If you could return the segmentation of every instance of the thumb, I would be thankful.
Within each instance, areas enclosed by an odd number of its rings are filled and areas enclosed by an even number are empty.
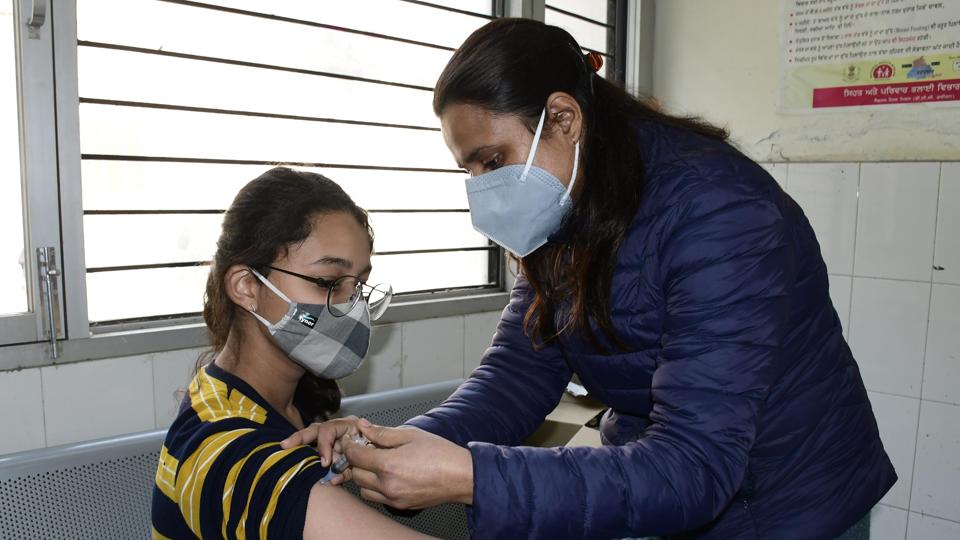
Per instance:
[[[369,424],[361,422],[358,426],[363,436],[377,447],[384,448],[394,448],[407,443],[412,439],[411,434],[414,430],[393,428]]]

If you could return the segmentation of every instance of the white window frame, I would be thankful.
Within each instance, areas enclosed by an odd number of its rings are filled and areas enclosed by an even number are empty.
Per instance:
[[[17,324],[34,330],[18,345],[0,346],[0,371],[205,346],[208,342],[206,329],[200,317],[170,321],[118,324],[92,332],[87,312],[81,174],[77,56],[76,0],[17,0],[25,14],[36,2],[47,3],[47,20],[39,32],[44,39],[34,40],[21,53],[34,69],[24,70],[23,87],[30,90],[28,98],[21,105],[24,147],[29,154],[24,159],[28,173],[25,180],[30,219],[25,220],[29,238],[27,254],[35,253],[34,246],[56,246],[61,260],[59,316],[61,323],[58,359],[51,358],[51,343],[43,341],[44,329],[38,313],[19,321],[0,317],[0,335],[6,336]],[[459,290],[434,293],[405,295],[397,300],[377,324],[382,324],[500,310],[507,304],[513,280],[507,259],[500,251],[500,286],[495,289]],[[626,52],[620,51],[627,61],[625,79],[628,88],[642,90],[649,79],[639,68],[643,65],[648,74],[652,64],[652,47],[640,47],[641,42],[652,41],[652,19],[642,7],[653,0],[620,0],[628,3]],[[545,0],[493,0],[495,13],[544,20]],[[39,299],[38,279],[33,275],[32,298]],[[37,219],[36,216],[59,216],[59,219]],[[649,30],[639,27],[641,18]],[[35,270],[35,259],[29,266]]]
[[[36,249],[43,247],[55,248],[57,267],[62,269],[60,247],[60,221],[46,217],[58,215],[57,190],[56,138],[51,128],[54,124],[54,88],[52,36],[47,5],[29,0],[15,0],[17,70],[22,195],[24,224],[24,259],[27,282],[28,312],[0,317],[0,345],[12,343],[41,342],[49,338],[46,322],[47,299],[41,288]],[[58,339],[64,338],[62,302],[53,301],[55,325]],[[54,284],[53,293],[62,297],[63,286],[60,275],[52,276]],[[49,341],[38,346],[43,348]]]

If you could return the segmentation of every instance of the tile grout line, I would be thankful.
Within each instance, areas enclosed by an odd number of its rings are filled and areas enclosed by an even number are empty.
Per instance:
[[[862,178],[862,163],[857,163],[857,188],[856,207],[854,219],[854,234],[852,250],[853,259],[851,262],[851,286],[848,295],[848,309],[847,322],[848,326],[846,338],[848,345],[852,343],[853,333],[853,304],[856,268],[856,250],[857,238],[859,230],[859,219],[860,193]]]
[[[930,321],[931,320],[933,304],[933,280],[932,267],[935,261],[936,243],[936,234],[938,223],[938,215],[939,213],[943,166],[941,162],[938,178],[938,185],[936,209],[934,224],[934,250],[931,254],[930,267],[931,271],[930,276],[931,281],[929,285],[928,294],[928,314],[925,329],[924,340],[921,359],[920,382],[920,386],[919,390],[920,400],[918,410],[917,425],[915,437],[914,454],[911,475],[911,481],[910,490],[908,494],[908,506],[912,509],[912,497],[918,459],[920,423],[922,415],[923,403],[923,389],[924,383],[926,354],[928,345]],[[908,516],[908,526],[909,524],[909,514]]]
[[[399,384],[400,388],[404,388],[405,381],[406,361],[404,353],[404,328],[407,323],[402,322],[398,324],[400,336],[399,335],[400,345],[399,347],[400,351],[400,363]]]
[[[944,517],[929,513],[918,511],[913,511],[903,507],[888,503],[878,503],[874,506],[880,506],[895,510],[899,510],[908,514],[914,514],[925,517],[928,517],[956,524],[960,524],[960,521]]]
[[[909,399],[928,402],[943,405],[956,407],[960,407],[960,403],[946,401],[912,396],[885,391],[867,388],[867,392],[893,397],[897,397],[905,399]]]
[[[957,521],[953,519],[947,518],[933,514],[922,512],[908,511],[909,514],[915,514],[924,517],[928,517],[946,522],[960,525],[960,521]],[[909,515],[908,518],[909,521]]]
[[[43,378],[43,368],[37,368],[38,374],[40,378],[40,384],[41,390],[40,394],[41,400],[41,412],[43,428],[42,432],[43,434],[43,442],[42,447],[48,447],[47,425],[46,416],[45,395]]]
[[[934,282],[929,279],[925,280],[915,280],[899,278],[882,277],[866,275],[861,275],[829,274],[827,275],[832,275],[844,277],[850,277],[855,278],[897,282],[908,283],[912,283],[929,284]],[[936,283],[938,284],[951,285],[950,283]]]
[[[157,402],[156,389],[157,385],[156,374],[156,354],[149,354],[151,369],[151,384],[154,422],[154,429],[160,429],[159,422],[159,412],[157,409]]]

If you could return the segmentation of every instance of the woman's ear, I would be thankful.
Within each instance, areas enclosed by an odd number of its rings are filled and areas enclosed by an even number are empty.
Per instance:
[[[579,104],[573,96],[565,92],[554,92],[548,97],[547,104],[548,123],[554,136],[561,136],[569,141],[571,145],[580,141],[583,133],[583,115]]]
[[[227,295],[235,304],[245,310],[254,312],[258,309],[257,302],[259,295],[260,282],[247,266],[239,265],[233,265],[227,269],[224,279],[224,284]]]

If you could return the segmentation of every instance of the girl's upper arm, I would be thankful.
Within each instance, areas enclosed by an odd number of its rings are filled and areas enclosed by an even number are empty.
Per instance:
[[[407,528],[369,507],[359,499],[342,488],[317,483],[310,491],[305,520],[303,536],[304,540],[326,540],[333,538],[344,540],[355,540],[374,538],[388,538],[400,540],[424,539],[429,537]]]

